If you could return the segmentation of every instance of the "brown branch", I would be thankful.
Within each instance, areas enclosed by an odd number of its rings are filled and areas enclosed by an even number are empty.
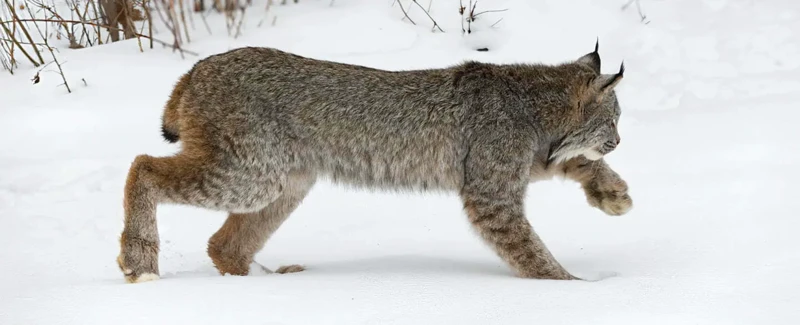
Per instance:
[[[31,36],[28,32],[26,27],[22,23],[22,22],[16,13],[15,9],[8,0],[4,0],[12,16],[12,23],[17,20],[20,24],[20,27],[30,43],[34,43]],[[39,59],[41,64],[45,64],[42,56],[37,47],[33,47],[34,51],[37,55]]]
[[[54,53],[54,49],[49,45],[47,40],[46,33],[42,32],[38,24],[34,23],[34,25],[42,38],[45,44],[45,46],[49,51],[53,59],[53,61],[57,66],[62,79],[64,85],[69,93],[71,93],[71,90],[66,79],[62,68],[60,63],[57,59]],[[31,17],[35,17],[30,7],[26,7]],[[38,71],[37,74],[38,77]]]
[[[163,7],[163,10],[158,10],[159,5],[159,1],[156,1],[156,11],[159,17],[164,24],[173,35],[173,45],[172,43],[173,53],[176,49],[180,49],[180,35],[178,23],[173,14],[174,10],[172,8],[174,4],[173,0],[171,0],[168,4],[166,0],[161,0],[160,6]],[[162,15],[162,11],[164,11],[168,18],[166,18]],[[179,52],[182,58],[184,58],[183,52]]]
[[[14,71],[15,61],[13,60],[13,56],[11,56],[9,48],[6,44],[6,42],[0,42],[0,47],[3,51],[0,54],[0,62],[2,62],[3,67],[7,70],[13,75]],[[11,43],[12,46],[15,43]]]
[[[166,5],[164,4],[160,4],[158,0],[155,1],[156,12],[158,15],[160,19],[164,24],[166,28],[172,31],[174,28],[168,19],[166,19],[162,13],[163,12],[168,12],[168,9],[159,9],[161,5]],[[162,3],[165,0],[161,0]]]
[[[174,44],[170,44],[155,38],[137,33],[134,33],[134,35],[150,39],[157,43],[167,46],[171,46],[175,49],[188,54],[199,56],[198,53],[180,48],[181,47],[174,48]],[[50,19],[22,19],[18,21],[25,22],[46,22],[57,23],[61,21]],[[101,24],[90,22],[84,22],[85,24],[93,26],[100,26],[106,28],[113,29],[117,31],[122,31],[122,29],[117,27],[105,26]],[[63,20],[63,22],[72,23],[80,23],[79,21],[71,20]],[[8,23],[8,21],[0,21],[0,24],[4,23]]]
[[[189,18],[189,20],[192,30],[196,30],[196,27],[193,18],[192,9],[187,6],[186,10],[187,14],[186,14]]]
[[[14,43],[20,50],[29,60],[34,66],[35,67],[39,67],[41,64],[35,61],[35,60],[24,48],[16,38],[12,32],[10,31],[6,25],[7,22],[2,21],[0,24],[7,35],[12,39]],[[13,61],[13,56],[12,59]]]
[[[189,30],[188,26],[186,22],[184,11],[183,0],[177,0],[178,2],[180,14],[180,18],[183,24],[184,28],[184,33],[186,37],[187,43],[191,42],[189,34]]]
[[[13,42],[10,47],[9,55],[10,55],[12,63],[13,62],[15,62],[14,55],[14,49],[15,45]],[[16,33],[17,31],[16,24],[13,24],[12,27],[11,31],[13,35],[9,36],[12,37],[15,41],[16,39]]]
[[[82,31],[81,40],[78,41],[77,46],[82,47],[80,44],[84,36],[86,37],[86,41],[89,46],[94,46],[93,45],[87,31],[86,25],[83,23],[81,23]],[[85,16],[86,12],[82,15],[78,6],[77,2],[69,1],[67,3],[72,5],[72,8],[78,17],[81,22],[86,21]],[[93,2],[90,0],[86,4],[86,11],[88,11],[89,2]],[[71,43],[71,47],[73,46]]]
[[[473,3],[472,0],[470,0],[470,6],[467,18],[467,33],[471,35],[471,24],[474,20],[474,15],[477,4],[477,0]]]
[[[128,39],[127,35],[132,31],[133,36],[136,36],[138,45],[141,53],[143,52],[143,48],[141,40],[141,33],[137,33],[136,31],[134,22],[132,18],[132,9],[133,11],[132,3],[128,0],[122,1],[123,5],[123,9],[120,13],[124,13],[126,23],[122,25],[125,30],[125,38]]]
[[[148,24],[148,32],[149,46],[151,50],[153,48],[152,29],[152,18],[151,13],[148,6],[147,5],[148,0],[143,0],[143,6]]]
[[[466,8],[463,5],[463,4],[462,0],[459,0],[459,15],[462,16],[461,22],[462,34],[466,32],[465,28],[464,27],[464,21],[463,17]]]
[[[98,44],[102,45],[103,44],[102,39],[102,35],[100,26],[96,26],[96,31]],[[101,18],[101,16],[98,12],[97,7],[95,4],[95,1],[89,0],[88,3],[91,4],[93,10],[96,18]]]
[[[70,44],[70,48],[80,48],[77,40],[74,34],[68,26],[64,22],[60,22],[61,27],[65,30],[67,38]],[[60,21],[65,19],[62,17],[49,6],[41,2],[30,0],[29,2],[34,4],[39,8],[48,12],[55,18]],[[32,13],[30,17],[34,17]],[[79,15],[79,18],[83,19]]]
[[[167,13],[169,18],[172,23],[174,38],[176,43],[178,44],[182,43],[181,30],[180,21],[178,20],[178,16],[175,10],[175,3],[174,5],[175,0],[169,0],[169,4],[167,7]]]
[[[86,17],[88,13],[89,5],[89,3],[92,1],[90,0],[85,3],[83,14],[80,13],[79,8],[77,3],[75,3],[75,10],[78,17],[81,21],[87,21]],[[85,25],[86,24],[81,24],[82,30],[82,34],[81,38],[82,40],[84,36],[86,37],[86,41],[89,46],[94,46],[94,45],[89,34]]]
[[[162,0],[162,5],[164,6],[166,14],[169,19],[169,25],[165,20],[165,25],[169,26],[171,31],[173,35],[173,43],[172,47],[174,52],[176,48],[180,48],[181,41],[180,28],[180,24],[175,13],[174,2],[176,0],[170,0],[167,4],[166,0]],[[184,54],[180,53],[182,57],[182,59]]]
[[[0,38],[0,41],[3,41],[9,43],[14,44],[18,43],[13,39],[3,38]],[[19,44],[28,45],[34,45],[43,46],[46,44],[44,43],[33,43],[19,42]]]
[[[208,23],[206,19],[206,16],[201,13],[200,16],[206,28],[209,33],[209,35],[212,35],[212,32]]]

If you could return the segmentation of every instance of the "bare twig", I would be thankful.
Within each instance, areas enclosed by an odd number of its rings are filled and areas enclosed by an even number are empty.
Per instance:
[[[54,53],[54,49],[48,44],[48,38],[46,37],[46,33],[43,33],[38,24],[34,23],[34,25],[39,33],[44,42],[45,47],[50,53],[54,62],[58,68],[60,74],[64,85],[68,92],[71,93],[71,90],[65,77],[61,64],[58,60]],[[35,16],[29,6],[27,8],[30,16],[33,17]],[[37,74],[38,77],[38,71]]]
[[[155,38],[137,33],[134,32],[134,36],[138,36],[151,39],[155,42],[167,46],[173,46],[173,45]],[[20,22],[54,22],[59,23],[62,21],[58,21],[50,19],[21,19]],[[200,55],[194,52],[177,47],[173,49],[180,51],[181,53],[185,53],[197,56]],[[103,26],[103,27],[112,29],[118,31],[122,31],[122,29],[120,28],[109,26]],[[103,25],[98,23],[90,22],[84,22],[85,24],[94,26],[99,25]],[[73,20],[64,20],[64,22],[71,23],[81,23]],[[0,24],[7,23],[7,21],[0,21]]]
[[[460,0],[459,13],[462,17],[466,14],[466,17],[462,19],[462,33],[471,33],[471,23],[476,21],[477,17],[484,14],[490,13],[503,12],[509,10],[507,9],[486,10],[477,13],[475,12],[477,5],[477,0],[474,1],[470,0],[468,8],[463,6],[462,2]],[[491,25],[490,24],[490,28],[498,24],[504,18],[501,18]],[[465,20],[467,23],[467,29],[464,28],[464,24]]]
[[[193,18],[192,11],[191,11],[192,9],[187,7],[186,9],[188,17],[189,17],[189,21],[193,31],[194,29],[195,31],[196,27]]]
[[[11,45],[6,45],[6,42],[0,42],[0,47],[3,51],[0,54],[0,61],[5,69],[9,71],[13,75],[14,73],[15,63],[13,59],[10,55],[11,52],[9,48],[13,43],[10,43]]]
[[[5,38],[0,37],[0,41],[11,44],[16,44],[15,40],[11,39]],[[46,44],[44,43],[35,43],[19,42],[19,44],[26,45],[43,46]]]
[[[152,36],[153,32],[152,18],[148,3],[148,2],[152,0],[143,0],[143,8],[145,12],[146,17],[148,26],[148,32],[149,46],[151,50],[153,47],[153,40]]]
[[[92,0],[88,0],[85,5],[83,14],[79,17],[81,21],[88,21],[87,17],[89,13],[89,9],[90,3],[94,2]],[[90,39],[86,26],[82,25],[84,34],[87,38],[87,42],[90,46],[94,46]],[[76,7],[77,9],[77,4]]]
[[[463,5],[463,4],[462,0],[459,0],[459,15],[462,16],[461,22],[462,34],[466,32],[466,30],[464,27],[464,21],[463,16],[465,12],[466,8]]]
[[[83,47],[80,45],[83,41],[84,37],[86,38],[86,41],[89,46],[93,46],[91,39],[88,34],[85,24],[81,23],[82,31],[80,39],[75,42],[74,45],[71,41],[70,47]],[[76,14],[80,21],[86,21],[85,14],[81,14],[81,11],[78,3],[71,0],[67,0],[67,4],[70,6],[71,12],[74,12]],[[89,3],[87,3],[92,1],[88,1],[85,5],[87,10],[88,10]],[[74,32],[71,34],[74,35]]]
[[[20,27],[23,33],[26,37],[30,43],[35,43],[27,30],[27,29],[20,19],[16,12],[15,8],[13,6],[8,0],[4,0],[4,1],[8,8],[12,17],[12,23],[19,22]],[[38,57],[41,64],[45,63],[43,58],[37,47],[33,47],[34,51]]]
[[[482,14],[488,13],[503,12],[509,10],[507,9],[501,9],[497,10],[488,10],[477,13],[472,16],[473,21],[477,16],[478,16]],[[477,0],[476,3],[477,5]]]
[[[638,0],[631,0],[622,6],[621,10],[623,11],[627,9],[631,4],[635,4],[637,9],[637,12],[640,17],[640,22],[644,23],[645,24],[649,24],[650,22],[647,18],[645,14],[643,12],[641,8],[640,1]]]
[[[236,39],[240,35],[241,29],[242,24],[245,18],[245,15],[246,7],[243,6],[240,8],[241,12],[241,16],[239,22],[237,26],[236,31],[234,38]]]
[[[423,10],[429,18],[430,18],[434,25],[433,28],[438,28],[441,32],[445,32],[444,31],[440,26],[433,18],[429,13],[422,5],[417,2],[417,0],[412,0],[412,2],[416,4],[419,8]]]
[[[124,14],[126,22],[123,26],[125,30],[126,38],[127,40],[127,34],[131,33],[137,37],[137,41],[140,51],[143,52],[143,46],[141,40],[141,36],[140,38],[141,33],[135,33],[135,26],[134,22],[132,18],[133,11],[132,5],[129,5],[129,1],[123,1],[123,9],[122,11]]]
[[[175,41],[170,45],[160,41],[158,42],[172,47],[173,51],[178,50],[182,58],[184,58],[184,52],[189,53],[191,52],[185,51],[181,48],[180,41],[180,35],[178,23],[176,16],[174,13],[174,8],[170,8],[172,5],[172,3],[167,3],[167,0],[161,0],[161,6],[163,6],[168,18],[169,19],[165,18],[161,13],[161,9],[156,11],[164,24],[171,32]],[[156,5],[158,10],[159,2],[156,1]]]
[[[204,14],[201,13],[200,16],[210,36],[211,34],[212,36],[212,32]]]
[[[416,23],[409,17],[407,12],[403,6],[401,1],[399,0],[394,1],[398,4],[406,19],[407,18],[412,24],[416,25]]]
[[[184,32],[186,37],[187,43],[191,42],[189,34],[189,30],[188,26],[186,22],[184,11],[183,0],[177,0],[179,8],[180,13],[180,17],[184,27]]]
[[[53,18],[57,19],[59,27],[63,28],[65,33],[66,33],[66,37],[70,44],[69,43],[70,48],[81,48],[80,44],[74,34],[73,30],[67,26],[66,22],[59,22],[65,19],[60,16],[57,12],[47,5],[42,2],[39,2],[35,0],[29,0],[29,2],[35,5],[42,10],[49,12]],[[30,17],[34,17],[33,15]],[[83,19],[80,20],[83,21]]]
[[[500,19],[491,25],[490,24],[490,28],[491,26],[492,28],[503,20],[503,18],[500,18]]]
[[[182,43],[181,32],[181,27],[179,19],[176,11],[175,4],[174,5],[175,0],[169,0],[169,5],[167,6],[168,10],[167,12],[171,20],[176,44]],[[183,1],[179,0],[177,1]]]
[[[95,3],[95,1],[89,0],[88,3],[90,3],[94,12],[96,18],[101,18],[101,16],[99,12]],[[102,38],[101,27],[102,26],[97,25],[96,28],[96,32],[97,36],[98,44],[103,44]]]
[[[16,38],[14,34],[6,25],[7,22],[0,22],[0,24],[7,35],[20,50],[29,60],[35,67],[37,67],[44,63],[41,63],[37,62],[24,48]],[[13,63],[13,55],[11,59]],[[35,46],[34,49],[36,49]]]
[[[268,14],[273,1],[271,0],[267,0],[267,5],[266,3],[264,15],[261,19],[257,24],[257,28],[260,28],[266,18]],[[333,1],[331,4],[332,5]]]
[[[10,59],[12,62],[13,63],[15,62],[14,55],[15,45],[17,44],[12,43],[10,46],[10,51],[8,52],[10,57]],[[12,24],[12,29],[11,31],[13,35],[9,36],[12,37],[15,41],[16,39],[16,24]]]

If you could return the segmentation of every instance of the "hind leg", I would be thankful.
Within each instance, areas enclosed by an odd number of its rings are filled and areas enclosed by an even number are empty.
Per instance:
[[[260,211],[251,213],[231,213],[221,228],[209,239],[207,251],[215,266],[221,274],[242,275],[247,275],[255,254],[259,252],[271,236],[299,205],[315,183],[315,175],[304,171],[293,171],[288,176],[284,190],[278,198]],[[280,273],[288,273],[302,271],[302,267],[297,265],[283,266],[276,271]]]
[[[286,178],[279,171],[265,172],[232,167],[225,168],[186,154],[179,154],[175,156],[158,158],[145,155],[137,156],[130,168],[124,191],[124,227],[120,239],[121,248],[117,262],[127,281],[133,283],[158,279],[158,263],[159,241],[156,217],[157,204],[166,203],[184,204],[217,210],[236,211],[258,211],[279,195],[282,187],[281,177]]]

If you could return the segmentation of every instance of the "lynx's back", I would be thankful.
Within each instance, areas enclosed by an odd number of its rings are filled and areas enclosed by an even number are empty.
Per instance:
[[[461,128],[464,110],[453,94],[452,73],[447,69],[394,72],[311,59],[267,48],[244,48],[208,58],[198,63],[191,72],[191,82],[182,108],[187,116],[198,116],[212,136],[208,140],[219,148],[255,165],[264,160],[278,159],[290,169],[306,169],[339,182],[362,186],[401,189],[455,189],[460,185],[462,172],[460,163],[466,153]]]

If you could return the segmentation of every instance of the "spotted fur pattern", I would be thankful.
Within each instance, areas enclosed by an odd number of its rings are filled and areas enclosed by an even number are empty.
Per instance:
[[[633,206],[624,181],[601,159],[620,143],[616,127],[620,111],[613,89],[622,78],[623,68],[617,74],[601,75],[598,49],[575,60],[556,65],[530,64],[497,64],[468,62],[444,68],[407,71],[389,71],[307,58],[274,49],[247,47],[204,58],[178,80],[163,115],[163,134],[168,141],[180,140],[181,152],[169,157],[138,156],[133,162],[126,182],[124,200],[125,221],[118,264],[129,283],[157,279],[159,244],[155,207],[167,203],[189,205],[231,213],[221,229],[209,239],[208,254],[221,274],[246,275],[255,255],[270,236],[300,203],[319,177],[365,189],[456,192],[462,198],[466,216],[482,239],[521,277],[545,279],[576,279],[557,262],[525,218],[523,203],[528,183],[559,175],[581,182],[590,204],[613,216],[623,214]],[[282,269],[300,271],[298,265]]]

